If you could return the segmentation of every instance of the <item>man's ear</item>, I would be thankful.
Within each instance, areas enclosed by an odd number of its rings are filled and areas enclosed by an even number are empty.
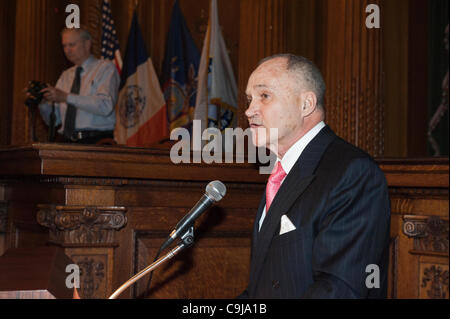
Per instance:
[[[92,40],[85,40],[85,44],[88,49],[89,52],[93,52],[91,51],[92,47]]]
[[[302,93],[302,101],[301,110],[303,117],[307,117],[315,111],[317,104],[317,98],[315,93],[311,91],[306,91]]]

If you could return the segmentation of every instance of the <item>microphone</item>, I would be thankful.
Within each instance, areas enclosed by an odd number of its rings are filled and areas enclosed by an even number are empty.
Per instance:
[[[167,239],[161,247],[160,251],[164,250],[167,247],[178,237],[182,236],[192,225],[199,216],[211,206],[216,202],[220,201],[224,197],[226,193],[226,186],[220,181],[216,180],[211,182],[207,185],[205,190],[206,192],[202,197],[195,205],[177,224]]]

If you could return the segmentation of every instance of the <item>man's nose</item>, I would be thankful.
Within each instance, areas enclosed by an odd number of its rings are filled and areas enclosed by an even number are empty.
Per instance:
[[[249,118],[253,117],[255,115],[256,111],[255,103],[252,101],[253,102],[249,102],[247,110],[245,112],[245,116],[246,114],[247,118]]]

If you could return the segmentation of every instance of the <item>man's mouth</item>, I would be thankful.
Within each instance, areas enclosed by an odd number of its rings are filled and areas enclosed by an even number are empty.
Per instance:
[[[250,128],[259,128],[264,126],[261,124],[253,123],[248,124],[250,125]]]

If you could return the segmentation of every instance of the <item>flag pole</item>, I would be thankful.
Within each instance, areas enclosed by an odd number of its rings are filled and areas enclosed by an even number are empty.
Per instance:
[[[211,16],[212,8],[212,0],[211,0],[209,4],[209,13],[207,31],[207,55],[206,53],[207,58],[207,62],[206,73],[208,74],[209,67],[210,51],[211,31],[212,33],[211,26],[212,20]],[[206,111],[205,118],[206,116],[205,123],[206,123],[205,128],[206,129],[208,128],[208,124],[209,118],[208,120],[209,110],[209,93],[207,88],[206,91]],[[208,82],[208,76],[206,76],[206,82]],[[208,84],[206,84],[206,87],[208,87]]]

